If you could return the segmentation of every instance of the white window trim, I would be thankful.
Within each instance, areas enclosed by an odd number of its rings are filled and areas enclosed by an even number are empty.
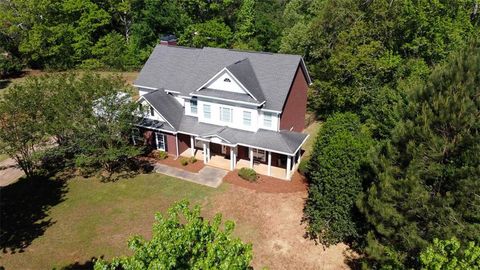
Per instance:
[[[190,102],[190,113],[193,115],[198,115],[198,100],[194,99],[191,99]],[[192,108],[195,108],[195,112],[194,113]],[[192,106],[193,103],[195,103],[195,106]]]
[[[263,126],[265,127],[272,128],[273,124],[273,114],[271,113],[265,113],[264,111],[263,116]],[[265,124],[268,122],[269,122],[269,125]]]
[[[251,149],[253,150],[253,154],[254,158],[260,159],[263,163],[264,162],[266,161],[267,151],[261,149],[253,148],[255,149]],[[264,153],[259,153],[262,152]]]
[[[250,111],[243,111],[242,118],[242,122],[244,126],[246,126],[251,127],[252,125],[252,112]],[[246,119],[248,119],[248,124],[246,123]],[[248,115],[248,118],[246,118],[246,115]]]
[[[209,104],[203,104],[203,117],[206,119],[211,119],[212,117],[212,109],[211,111],[212,106]],[[208,114],[209,114],[207,118],[207,112],[206,108],[208,107]]]
[[[155,132],[155,136],[156,142],[157,150],[165,151],[166,149],[166,138],[165,134],[157,132]],[[159,146],[159,142],[161,141],[163,144],[163,148]],[[159,138],[160,138],[161,138],[160,141]],[[160,134],[160,137],[159,136]]]
[[[219,119],[221,122],[228,123],[232,123],[233,121],[233,109],[228,107],[221,106],[219,107],[220,111]],[[229,119],[230,120],[226,121],[222,119],[223,117],[223,110],[227,110],[231,113],[229,115]]]

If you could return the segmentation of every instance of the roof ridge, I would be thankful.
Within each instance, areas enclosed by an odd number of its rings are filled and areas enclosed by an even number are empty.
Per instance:
[[[252,50],[247,50],[231,48],[232,49],[222,48],[210,47],[207,46],[202,48],[203,49],[208,49],[219,50],[236,52],[247,53],[257,54],[270,55],[275,55],[292,56],[303,57],[302,55],[296,54],[292,54],[273,52],[258,51]]]

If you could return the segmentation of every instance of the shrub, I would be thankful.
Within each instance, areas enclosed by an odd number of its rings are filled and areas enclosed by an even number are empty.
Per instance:
[[[181,165],[184,166],[188,165],[189,161],[187,158],[182,157],[180,160]]]
[[[193,163],[197,162],[197,159],[193,156],[189,158],[189,162],[193,164]]]
[[[241,168],[238,172],[238,174],[241,178],[246,180],[250,182],[253,182],[257,180],[257,174],[253,169],[249,168]]]
[[[158,150],[154,150],[152,154],[155,159],[162,160],[167,158],[168,157],[168,153],[164,151]]]
[[[362,165],[371,144],[371,138],[363,132],[359,117],[352,113],[334,114],[327,120],[317,136],[309,162],[308,168],[309,186],[308,197],[304,210],[304,218],[308,223],[307,232],[309,236],[320,241],[323,245],[328,245],[351,240],[359,236],[360,221],[355,204],[357,197],[362,191]]]
[[[301,161],[298,166],[298,171],[301,175],[305,176],[308,172],[308,165],[309,161],[308,159],[305,159],[301,160]]]

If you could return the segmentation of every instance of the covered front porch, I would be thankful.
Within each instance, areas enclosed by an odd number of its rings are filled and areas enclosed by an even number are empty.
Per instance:
[[[265,149],[256,148],[243,145],[233,145],[216,138],[207,139],[190,136],[190,147],[179,155],[186,157],[194,156],[199,160],[203,160],[205,164],[214,167],[230,170],[238,169],[246,167],[254,169],[257,173],[281,179],[290,180],[300,161],[301,155],[300,149],[292,155],[288,155],[284,153],[280,153]]]

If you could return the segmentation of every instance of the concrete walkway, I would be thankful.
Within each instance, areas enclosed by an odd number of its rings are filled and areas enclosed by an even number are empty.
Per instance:
[[[206,166],[199,171],[198,173],[194,173],[166,165],[158,163],[154,165],[154,172],[161,173],[167,175],[185,180],[191,182],[211,187],[216,188],[221,184],[223,179],[228,172],[228,171],[222,169]]]
[[[0,163],[0,187],[6,186],[11,184],[15,182],[21,177],[24,175],[23,170],[19,169],[16,163],[13,159],[9,158]]]

